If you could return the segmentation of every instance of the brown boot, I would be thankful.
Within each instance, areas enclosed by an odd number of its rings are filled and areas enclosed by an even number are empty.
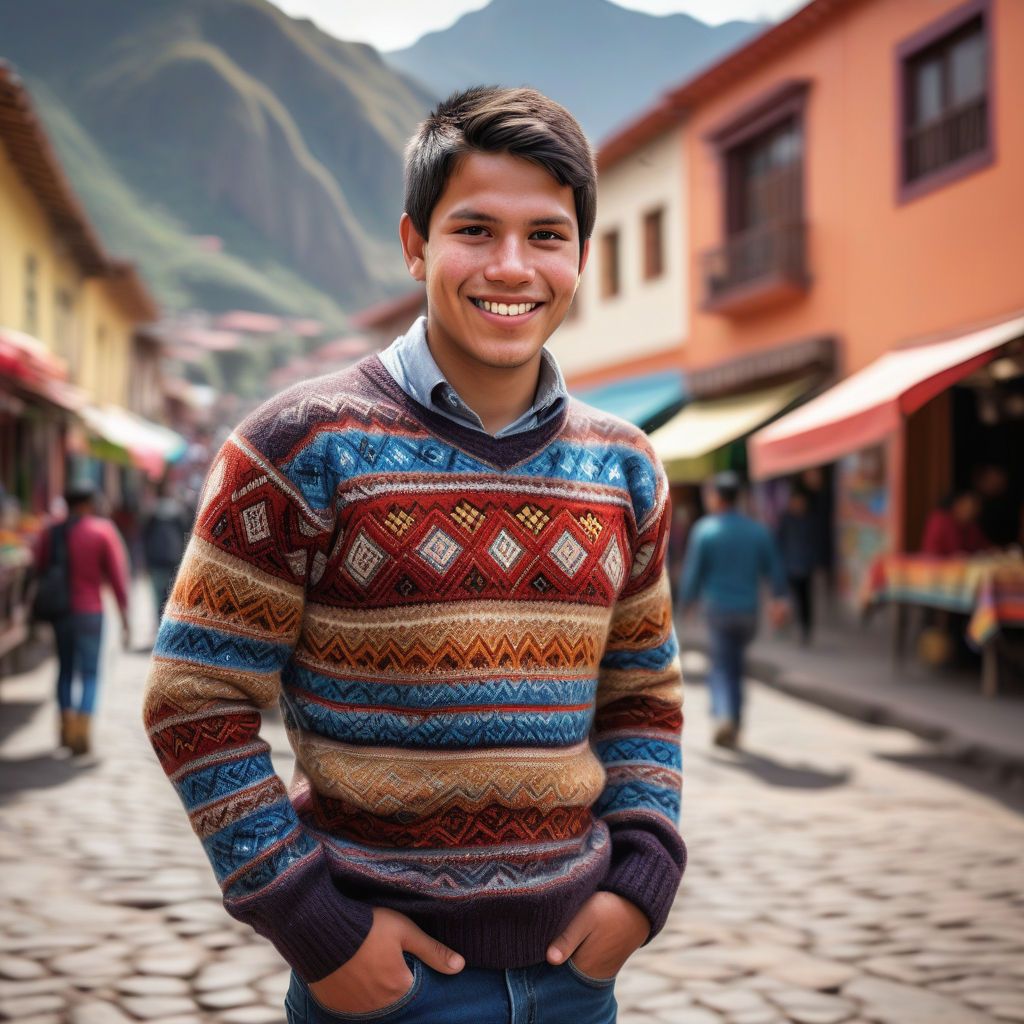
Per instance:
[[[60,717],[60,731],[59,746],[63,748],[71,748],[77,722],[77,716],[75,712],[69,709],[62,709]]]
[[[91,748],[91,715],[85,712],[77,712],[71,737],[70,747],[72,754],[78,756],[88,754]]]

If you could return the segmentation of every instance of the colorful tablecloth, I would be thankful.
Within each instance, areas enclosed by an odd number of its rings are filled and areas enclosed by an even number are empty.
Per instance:
[[[882,602],[910,603],[964,613],[970,616],[967,631],[968,641],[980,648],[1002,628],[1024,626],[1024,561],[1018,553],[965,558],[941,558],[927,555],[898,553],[881,556],[874,562],[866,580],[862,600],[863,608]]]

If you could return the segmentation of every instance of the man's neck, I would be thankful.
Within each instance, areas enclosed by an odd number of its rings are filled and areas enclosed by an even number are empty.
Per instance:
[[[524,415],[534,403],[540,378],[541,352],[528,363],[520,366],[507,368],[487,367],[442,357],[430,346],[429,332],[427,342],[437,366],[462,400],[479,418],[485,430],[492,436]]]

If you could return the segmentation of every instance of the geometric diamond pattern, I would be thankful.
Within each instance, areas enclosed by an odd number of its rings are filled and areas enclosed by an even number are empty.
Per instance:
[[[360,530],[345,559],[344,566],[351,578],[361,586],[365,588],[375,576],[381,567],[389,559],[387,553],[368,537],[364,531]]]
[[[436,525],[419,546],[417,552],[424,561],[439,574],[446,572],[462,551],[462,546]]]
[[[485,518],[484,513],[465,499],[461,499],[449,515],[455,523],[463,527],[471,534],[475,533]]]
[[[614,590],[618,590],[622,582],[625,573],[625,569],[621,551],[614,536],[600,558],[600,564],[612,585]]]
[[[571,534],[567,528],[549,551],[549,556],[568,577],[573,577],[586,559],[587,552]]]
[[[271,533],[268,520],[266,501],[261,501],[242,511],[242,519],[247,539],[250,545],[254,544],[269,537]]]
[[[504,527],[494,539],[488,550],[489,554],[500,567],[507,572],[514,566],[524,553],[524,549]]]
[[[536,535],[540,533],[550,520],[550,516],[542,509],[529,503],[525,503],[515,514],[520,523]]]

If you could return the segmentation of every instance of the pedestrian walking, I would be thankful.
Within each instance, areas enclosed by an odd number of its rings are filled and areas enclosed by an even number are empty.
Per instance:
[[[87,754],[91,748],[91,721],[97,705],[103,620],[103,588],[107,585],[113,592],[119,609],[124,647],[129,644],[128,594],[129,580],[126,551],[112,520],[96,514],[96,489],[90,482],[72,485],[65,496],[68,509],[67,519],[50,527],[40,535],[35,555],[37,567],[43,575],[54,556],[64,559],[67,603],[52,614],[58,661],[56,693],[60,714],[60,744],[76,755]]]
[[[158,627],[163,614],[172,582],[185,550],[187,536],[191,525],[191,519],[183,503],[174,496],[171,483],[166,479],[161,481],[154,506],[146,517],[142,529],[142,542],[144,558],[152,589]]]
[[[155,647],[145,702],[148,733],[221,880],[227,910],[269,937],[294,969],[286,1006],[289,1022],[356,1018],[481,1024],[530,1018],[536,1024],[602,1024],[615,1020],[614,977],[630,955],[663,927],[686,861],[679,831],[681,687],[665,558],[669,525],[666,476],[642,431],[571,399],[546,341],[566,315],[586,261],[595,214],[596,179],[592,153],[578,124],[564,108],[531,89],[478,88],[453,96],[426,118],[407,149],[405,208],[399,233],[410,274],[426,286],[429,313],[380,355],[282,393],[242,422],[216,456]],[[290,793],[277,777],[259,733],[260,711],[279,699],[298,763]]]
[[[771,620],[777,625],[786,617],[786,579],[773,538],[767,527],[737,510],[740,485],[739,476],[730,470],[716,474],[705,487],[705,503],[710,513],[698,521],[690,533],[679,594],[684,609],[699,600],[706,619],[710,651],[709,683],[714,724],[713,740],[718,746],[735,747],[739,743],[743,705],[743,682],[746,651],[758,628],[761,583],[769,584],[773,596],[769,608]]]
[[[800,631],[800,642],[805,646],[810,643],[814,625],[813,592],[814,574],[818,564],[820,546],[815,517],[811,511],[807,494],[799,489],[793,489],[789,495],[786,508],[780,516],[776,532],[776,539]]]

